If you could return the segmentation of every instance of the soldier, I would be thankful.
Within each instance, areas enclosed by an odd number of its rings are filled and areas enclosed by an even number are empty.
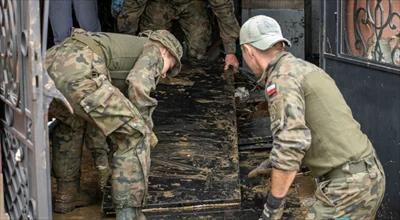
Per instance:
[[[181,66],[182,47],[175,37],[167,31],[163,30],[143,32],[143,37],[111,33],[96,33],[86,32],[80,29],[75,29],[71,36],[60,44],[49,50],[46,59],[46,67],[56,86],[68,100],[74,110],[73,114],[68,114],[66,108],[57,102],[52,105],[50,111],[65,124],[68,131],[74,134],[82,134],[86,123],[88,136],[103,139],[100,148],[104,147],[105,136],[109,137],[112,143],[116,148],[112,160],[112,175],[111,179],[114,205],[116,209],[117,219],[144,219],[141,209],[145,204],[150,164],[150,146],[156,144],[155,136],[153,130],[152,114],[158,102],[150,96],[150,92],[155,89],[160,77],[172,77],[179,73]],[[65,144],[61,141],[53,141],[53,165],[58,162],[58,168],[54,169],[58,187],[55,200],[55,208],[58,203],[64,204],[62,208],[72,210],[80,200],[75,195],[79,193],[76,187],[79,183],[79,176],[80,152],[81,144]],[[113,79],[126,79],[126,84],[116,84]],[[120,91],[127,91],[128,98]]]
[[[256,16],[247,20],[240,30],[240,42],[244,59],[254,73],[266,86],[265,95],[268,102],[271,121],[271,129],[273,133],[273,147],[270,154],[270,158],[248,175],[255,176],[266,172],[268,168],[272,170],[271,177],[271,188],[260,219],[280,219],[282,215],[287,192],[302,164],[309,168],[313,176],[317,178],[318,184],[315,194],[316,200],[307,214],[307,219],[373,219],[384,195],[385,185],[385,178],[383,169],[367,136],[360,130],[360,126],[353,117],[351,111],[332,78],[321,69],[284,51],[285,46],[290,46],[290,42],[282,36],[279,24],[272,18],[265,16]]]
[[[125,0],[122,9],[117,18],[119,31],[124,33],[135,34],[138,28],[140,19],[140,30],[172,29],[172,20],[177,20],[184,34],[188,50],[188,59],[192,64],[204,63],[206,51],[211,41],[211,28],[207,11],[207,1],[190,0],[180,1],[154,0],[150,1],[144,0]],[[235,44],[239,34],[239,26],[234,13],[234,6],[232,0],[210,0],[208,1],[214,14],[216,15],[220,31],[220,36],[223,43],[225,54],[225,70],[231,66],[237,69],[239,64],[235,54],[236,50]]]

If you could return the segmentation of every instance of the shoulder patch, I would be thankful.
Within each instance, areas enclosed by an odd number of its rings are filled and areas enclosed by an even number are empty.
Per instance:
[[[274,84],[270,84],[266,89],[266,94],[268,97],[272,97],[273,95],[277,93],[277,88],[275,84],[273,83]]]

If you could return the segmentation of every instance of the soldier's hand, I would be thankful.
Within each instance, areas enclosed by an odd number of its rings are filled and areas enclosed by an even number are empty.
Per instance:
[[[224,70],[228,70],[231,66],[235,72],[237,72],[239,68],[239,63],[237,58],[235,54],[226,54],[225,59],[225,63]]]
[[[157,146],[158,140],[158,139],[154,132],[152,132],[150,136],[150,145],[151,149],[155,148],[156,144]]]
[[[264,161],[260,164],[260,165],[251,171],[249,172],[248,177],[251,178],[257,177],[260,176],[264,176],[269,177],[271,175],[272,169],[272,165],[270,160],[268,159]]]

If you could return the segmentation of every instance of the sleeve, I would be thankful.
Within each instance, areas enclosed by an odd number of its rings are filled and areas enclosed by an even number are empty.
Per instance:
[[[271,128],[273,136],[273,146],[270,155],[272,166],[278,169],[290,171],[299,170],[304,156],[311,144],[311,133],[305,122],[305,105],[304,92],[298,80],[291,76],[285,75],[274,76],[267,85],[266,94],[268,101],[271,120]]]
[[[232,0],[209,0],[213,13],[216,15],[220,31],[220,36],[223,42],[225,54],[231,54],[236,52],[236,40],[238,40],[240,27],[234,13],[234,6]]]
[[[150,96],[151,91],[155,90],[156,86],[156,80],[159,76],[162,69],[163,63],[158,47],[154,45],[146,45],[144,48],[142,53],[136,62],[134,66],[128,75],[126,80],[129,86],[128,91],[128,95],[130,100],[135,106],[139,111],[144,120],[151,132],[153,128],[152,114],[158,103],[156,99]]]

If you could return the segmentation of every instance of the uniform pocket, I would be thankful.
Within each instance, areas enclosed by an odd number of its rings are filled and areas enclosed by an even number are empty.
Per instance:
[[[80,105],[84,110],[91,118],[94,122],[102,131],[106,135],[108,135],[124,124],[133,119],[135,119],[135,129],[136,129],[143,134],[144,132],[144,126],[139,113],[136,109],[123,94],[108,81],[107,80],[102,82],[101,86],[98,89],[81,100]]]
[[[328,180],[326,181],[320,182],[317,187],[315,194],[316,198],[325,204],[326,206],[331,207],[335,207],[335,205],[331,199],[328,196],[325,192],[327,188],[331,181],[332,180]]]
[[[275,100],[272,101],[269,109],[271,120],[271,131],[274,133],[283,128],[284,122],[284,114],[283,99],[280,97],[276,97]]]

